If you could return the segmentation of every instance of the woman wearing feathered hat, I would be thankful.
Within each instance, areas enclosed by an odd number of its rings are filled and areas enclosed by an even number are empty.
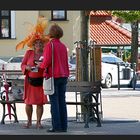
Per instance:
[[[32,117],[33,109],[33,105],[36,105],[36,118],[37,116],[36,128],[42,128],[41,121],[41,120],[43,113],[43,105],[48,101],[47,96],[44,95],[42,86],[43,78],[43,69],[39,68],[37,69],[36,65],[41,59],[43,51],[44,44],[49,41],[49,37],[44,34],[44,32],[47,26],[47,21],[46,19],[41,17],[42,18],[39,18],[36,26],[34,27],[32,32],[22,41],[16,46],[16,50],[23,49],[26,44],[30,49],[27,50],[22,61],[21,68],[22,72],[25,76],[24,85],[24,94],[23,98],[25,105],[26,103],[25,109],[27,116],[27,124],[23,127],[26,128],[30,128],[32,124]]]

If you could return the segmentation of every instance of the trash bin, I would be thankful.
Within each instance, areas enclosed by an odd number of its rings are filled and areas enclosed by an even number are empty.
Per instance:
[[[129,68],[124,68],[123,70],[122,68],[123,74],[123,79],[125,80],[129,80],[131,77],[131,69]]]

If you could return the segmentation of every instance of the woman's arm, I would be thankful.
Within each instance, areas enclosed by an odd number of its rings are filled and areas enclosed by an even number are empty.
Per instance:
[[[39,67],[43,69],[45,69],[50,66],[48,65],[51,65],[52,61],[52,50],[50,42],[48,43],[47,43],[44,49],[43,55],[43,59],[42,63],[40,63]]]
[[[21,64],[21,69],[24,75],[26,74],[27,70],[30,71],[31,69],[32,68],[28,65],[27,64],[30,52],[31,51],[28,51],[26,52]]]

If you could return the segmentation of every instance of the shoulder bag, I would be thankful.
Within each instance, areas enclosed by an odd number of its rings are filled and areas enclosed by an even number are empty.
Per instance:
[[[54,46],[52,42],[51,41],[52,53],[52,77],[48,78],[45,77],[43,80],[43,84],[44,94],[47,95],[53,95],[54,93]]]

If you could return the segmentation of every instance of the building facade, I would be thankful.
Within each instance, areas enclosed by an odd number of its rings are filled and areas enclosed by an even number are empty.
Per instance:
[[[31,27],[36,24],[37,19],[39,16],[43,16],[47,18],[48,22],[48,27],[46,30],[46,34],[48,31],[48,29],[53,23],[57,23],[58,24],[62,27],[64,31],[64,35],[61,40],[68,46],[69,54],[70,56],[72,53],[72,51],[74,47],[74,42],[79,41],[80,39],[80,24],[81,20],[80,15],[80,11],[67,11],[63,10],[59,11],[55,10],[37,11],[38,10],[32,11],[34,10],[29,11],[19,10],[13,11],[5,10],[1,10],[0,13],[0,57],[7,57],[20,55],[25,53],[25,52],[27,48],[26,46],[23,50],[16,51],[16,49],[15,48],[17,43],[18,43],[26,37],[29,33]]]

